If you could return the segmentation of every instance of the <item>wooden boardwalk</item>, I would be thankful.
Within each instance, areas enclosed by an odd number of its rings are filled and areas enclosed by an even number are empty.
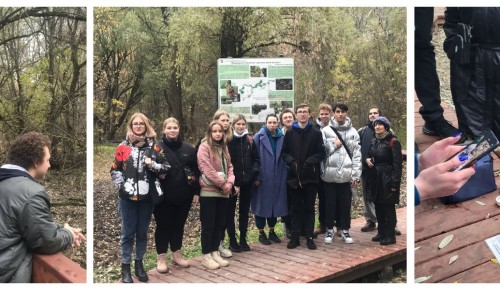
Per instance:
[[[415,208],[415,278],[432,276],[425,282],[469,283],[474,282],[500,282],[500,266],[492,261],[495,257],[485,242],[487,238],[500,234],[500,208],[494,201],[499,192],[496,190],[488,194],[462,203],[451,205],[444,205],[437,199],[427,200]],[[420,104],[416,96],[414,100],[415,124],[415,141],[421,153],[439,138],[423,135],[422,128],[424,122],[418,112]],[[457,120],[455,112],[442,103],[445,118],[457,126]],[[439,244],[446,236],[453,234],[454,238],[450,244],[442,249],[438,249]],[[495,170],[500,169],[500,162],[493,153]],[[458,258],[454,263],[449,264],[450,258],[458,254]],[[500,177],[496,176],[497,188],[500,184]],[[486,205],[482,206],[475,201],[480,201]]]
[[[354,244],[345,244],[340,237],[335,236],[333,243],[328,245],[323,242],[324,235],[320,235],[315,241],[318,246],[318,250],[308,250],[305,245],[305,239],[301,237],[301,244],[298,248],[290,250],[285,247],[289,239],[283,238],[281,243],[267,246],[258,243],[251,245],[252,251],[241,253],[233,253],[233,257],[229,258],[230,266],[216,270],[208,270],[201,266],[201,256],[191,260],[191,267],[183,269],[178,267],[169,265],[170,272],[166,274],[160,274],[155,270],[149,271],[149,283],[295,283],[318,282],[348,282],[406,260],[406,208],[397,209],[398,227],[403,234],[397,237],[397,243],[389,246],[382,246],[370,240],[377,232],[364,233],[359,230],[365,223],[364,217],[352,220],[350,232],[354,240]],[[138,282],[135,277],[133,282]]]

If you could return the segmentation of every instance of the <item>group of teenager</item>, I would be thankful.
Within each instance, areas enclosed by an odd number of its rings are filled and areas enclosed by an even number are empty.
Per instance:
[[[311,117],[311,110],[307,104],[300,104],[294,109],[283,109],[279,116],[272,114],[267,115],[264,125],[253,135],[249,133],[245,116],[238,114],[231,119],[227,112],[218,109],[208,127],[204,137],[194,147],[180,138],[180,124],[174,117],[163,121],[163,136],[158,139],[151,122],[144,114],[136,113],[129,119],[126,139],[117,147],[111,173],[112,179],[119,194],[119,209],[121,221],[122,282],[133,282],[131,272],[132,248],[136,247],[134,269],[139,281],[149,281],[142,262],[146,250],[148,230],[152,214],[156,221],[155,238],[157,257],[157,272],[168,273],[167,252],[170,247],[172,264],[188,268],[190,264],[180,253],[185,225],[191,206],[200,204],[202,266],[211,269],[228,266],[233,252],[251,251],[247,238],[249,213],[254,214],[256,226],[259,232],[259,242],[265,245],[282,242],[274,230],[279,217],[283,220],[288,240],[287,249],[293,249],[300,246],[300,237],[305,236],[307,249],[317,249],[314,239],[319,232],[314,230],[316,193],[319,193],[320,228],[324,227],[324,243],[332,243],[334,236],[334,226],[345,243],[354,243],[350,235],[352,191],[363,181],[364,199],[371,217],[366,219],[379,224],[367,230],[379,230],[371,240],[386,245],[396,243],[396,216],[395,205],[399,203],[402,163],[401,145],[392,132],[390,121],[380,115],[379,108],[371,108],[377,113],[370,116],[368,124],[358,133],[347,114],[349,108],[344,104],[321,104],[316,122]],[[239,199],[238,217],[239,235],[237,239],[235,222],[236,208]],[[229,239],[229,249],[224,246],[226,231]]]

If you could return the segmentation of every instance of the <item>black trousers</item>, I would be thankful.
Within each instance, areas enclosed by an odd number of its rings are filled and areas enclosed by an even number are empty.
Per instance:
[[[289,196],[291,199],[291,207],[292,211],[291,220],[292,238],[299,238],[300,236],[301,229],[304,228],[306,238],[307,237],[312,237],[313,235],[315,216],[315,204],[317,188],[317,184],[306,184],[303,188],[299,188],[295,189],[288,187]]]
[[[321,225],[325,225],[326,213],[326,207],[325,188],[324,181],[320,180],[319,184],[318,185],[318,218],[319,222]]]
[[[251,184],[240,187],[239,202],[239,217],[238,221],[239,225],[240,237],[246,237],[248,226],[249,215],[251,198],[251,192],[252,184]],[[225,228],[227,231],[229,237],[235,237],[236,233],[235,224],[235,217],[236,205],[238,198],[238,196],[231,195],[228,201],[228,205]],[[221,239],[224,240],[224,231]]]
[[[388,238],[395,239],[395,229],[397,221],[396,218],[396,213],[395,204],[384,204],[375,202],[375,209],[377,217],[378,223],[378,234],[383,238]]]
[[[227,210],[228,198],[216,197],[200,197],[200,208],[201,230],[201,239],[202,253],[207,254],[218,250],[224,228]]]
[[[434,47],[432,43],[432,30],[434,11],[434,7],[415,7],[415,89],[418,98],[422,105],[419,111],[423,119],[427,122],[431,122],[440,119],[443,115],[443,109],[440,104],[441,103],[440,92],[440,86],[439,79],[437,74]]]
[[[326,227],[329,229],[333,229],[334,223],[334,219],[336,222],[336,226],[343,230],[349,230],[351,222],[351,204],[352,198],[351,183],[333,183],[325,182],[326,212]]]
[[[154,207],[154,215],[156,223],[155,238],[156,250],[158,254],[162,254],[168,251],[169,245],[172,253],[181,249],[185,224],[193,201],[189,198],[186,202],[179,204],[175,204],[165,201]]]

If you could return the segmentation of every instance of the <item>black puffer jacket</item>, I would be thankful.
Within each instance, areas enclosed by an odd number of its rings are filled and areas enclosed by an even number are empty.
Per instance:
[[[282,157],[288,167],[288,172],[287,183],[290,187],[295,188],[302,187],[307,184],[318,184],[320,179],[319,164],[325,158],[326,154],[321,131],[314,127],[310,121],[305,128],[300,128],[297,121],[293,123],[291,130],[286,133],[282,150]]]
[[[235,178],[235,186],[239,186],[239,187],[250,184],[254,181],[259,172],[260,163],[259,159],[259,155],[256,147],[250,139],[246,133],[241,137],[234,135],[232,140],[228,144],[228,149],[231,157],[231,161],[233,165]]]
[[[189,144],[180,140],[172,141],[165,137],[163,137],[162,141],[158,142],[154,148],[154,154],[157,163],[163,164],[168,163],[170,167],[164,179],[159,179],[162,191],[165,195],[165,200],[174,204],[182,204],[188,200],[192,200],[194,193],[198,194],[200,189],[198,183],[193,187],[189,186],[186,180],[186,176],[184,172],[184,167],[189,167],[198,179],[200,175],[197,164],[195,149]],[[164,146],[168,150],[163,150]]]
[[[73,241],[73,233],[54,221],[51,214],[49,196],[42,186],[35,182],[28,173],[18,170],[1,168],[0,173],[0,283],[8,282],[29,283],[31,279],[32,265],[32,253],[53,254],[68,249]]]
[[[399,204],[401,179],[402,173],[402,156],[401,145],[394,135],[389,134],[383,139],[373,138],[368,154],[368,158],[373,158],[375,166],[375,170],[368,171],[366,193],[368,201],[385,204]],[[393,187],[397,191],[392,191]]]

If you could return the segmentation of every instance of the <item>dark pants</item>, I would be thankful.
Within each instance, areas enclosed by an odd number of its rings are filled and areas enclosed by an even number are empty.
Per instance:
[[[368,200],[367,197],[367,183],[368,173],[364,173],[361,177],[362,185],[363,196],[364,208],[364,216],[366,221],[370,221],[376,224],[377,220],[375,209],[375,206],[373,202]]]
[[[269,228],[274,228],[277,222],[277,217],[263,217],[255,215],[255,219],[257,228],[260,229],[264,229],[265,225],[266,225],[266,221]]]
[[[202,253],[207,254],[218,250],[224,228],[228,202],[228,198],[216,197],[200,197],[200,208],[201,230],[201,239]]]
[[[239,225],[240,237],[246,237],[248,226],[249,214],[251,198],[251,192],[252,184],[240,187],[239,202],[239,220],[238,218]],[[228,209],[226,219],[226,224],[225,228],[230,238],[235,238],[236,233],[235,224],[235,217],[236,205],[238,196],[230,195],[228,202]],[[224,231],[221,239],[224,240]]]
[[[307,237],[312,237],[313,235],[315,216],[315,203],[317,188],[317,184],[306,184],[303,188],[299,188],[295,189],[288,187],[289,195],[291,199],[291,205],[292,211],[291,220],[292,238],[299,238],[300,236],[301,229],[304,228],[306,238]]]
[[[375,208],[378,221],[378,234],[384,239],[386,238],[395,239],[396,216],[395,204],[384,204],[375,202]]]
[[[158,254],[162,254],[168,252],[169,245],[172,252],[180,250],[182,246],[184,228],[191,206],[192,200],[188,199],[186,202],[179,204],[175,204],[165,201],[157,205],[153,211],[156,223],[155,238],[156,250]]]
[[[415,90],[418,98],[422,105],[419,111],[423,119],[427,122],[431,122],[440,119],[443,115],[443,109],[440,104],[441,103],[440,92],[440,86],[439,79],[437,74],[434,47],[432,43],[432,30],[434,11],[434,7],[415,7]]]
[[[343,230],[349,230],[351,221],[351,202],[352,198],[351,183],[331,183],[325,182],[326,210],[326,227],[329,229],[333,229],[334,224],[334,220],[338,215],[338,218],[336,226]]]
[[[318,217],[319,223],[322,225],[326,225],[325,220],[326,216],[325,211],[326,213],[326,205],[325,192],[324,181],[320,180],[319,184],[318,185]]]
[[[135,240],[135,247],[136,251],[135,258],[137,260],[142,260],[147,248],[147,235],[151,219],[153,206],[150,200],[135,201],[119,198],[119,213],[121,217],[121,244],[122,264],[130,264],[131,260],[134,243]]]

